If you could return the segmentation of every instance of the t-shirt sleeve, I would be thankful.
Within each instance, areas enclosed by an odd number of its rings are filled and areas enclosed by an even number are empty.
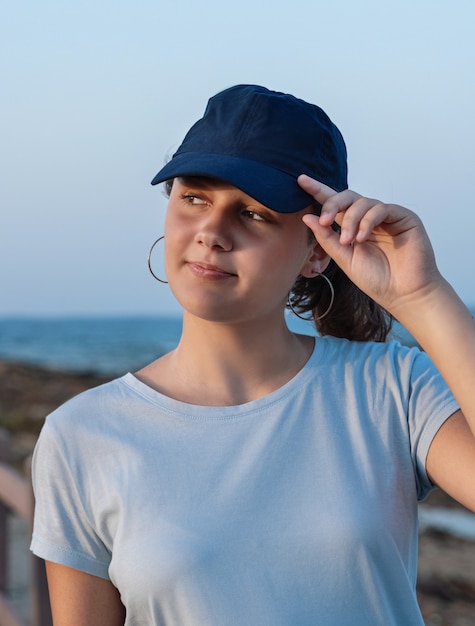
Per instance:
[[[41,558],[108,579],[108,570],[111,558],[110,552],[96,531],[87,510],[87,485],[82,481],[81,465],[74,461],[74,446],[69,446],[56,427],[47,420],[43,428],[34,451],[32,467],[33,486],[35,497],[35,506],[34,523],[31,547],[32,552]]]
[[[416,352],[411,370],[411,376],[409,385],[408,412],[407,416],[411,442],[411,453],[416,475],[418,495],[419,500],[424,499],[434,487],[426,471],[426,459],[431,444],[438,431],[445,421],[459,409],[458,405],[447,385],[427,355],[422,352]]]

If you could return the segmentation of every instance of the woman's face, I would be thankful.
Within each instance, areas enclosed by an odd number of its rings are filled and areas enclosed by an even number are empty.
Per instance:
[[[205,319],[224,322],[250,321],[258,316],[281,315],[290,289],[299,274],[309,275],[310,260],[313,256],[315,243],[309,236],[309,230],[300,218],[312,208],[291,214],[283,214],[272,211],[232,185],[213,179],[189,177],[175,179],[170,195],[165,226],[165,259],[167,278],[174,294],[186,311]]]

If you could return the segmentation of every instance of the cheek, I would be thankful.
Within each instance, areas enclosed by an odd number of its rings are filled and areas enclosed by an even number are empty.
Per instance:
[[[288,265],[289,271],[297,276],[303,268],[304,264],[310,259],[313,249],[313,241],[311,241],[306,232],[298,232],[295,236],[288,239],[285,246],[285,251],[283,254],[283,264]]]
[[[176,217],[174,214],[173,210],[170,209],[170,202],[165,215],[164,232],[165,236],[169,238],[171,234],[175,232],[177,228],[176,221]]]
[[[164,238],[164,246],[162,249],[165,268],[168,276],[172,272],[177,260],[179,256],[179,252],[182,247],[181,241],[183,232],[176,223],[176,220],[167,217],[165,221]]]
[[[273,259],[267,259],[263,267],[266,267],[265,275],[263,280],[277,287],[277,289],[286,295],[291,290],[303,267],[305,256],[301,251],[297,251],[293,254],[288,254],[280,252],[280,254],[276,254]]]
[[[189,230],[186,220],[181,219],[176,213],[175,211],[168,211],[165,217],[164,230],[165,242],[168,242],[168,247],[173,248],[181,242],[185,241],[186,238],[190,236]]]

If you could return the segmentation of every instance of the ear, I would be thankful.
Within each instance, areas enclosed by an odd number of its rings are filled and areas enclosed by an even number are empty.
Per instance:
[[[301,275],[307,278],[313,278],[316,274],[324,272],[328,265],[331,259],[329,255],[325,252],[318,242],[315,241],[310,251],[307,259],[300,272]]]

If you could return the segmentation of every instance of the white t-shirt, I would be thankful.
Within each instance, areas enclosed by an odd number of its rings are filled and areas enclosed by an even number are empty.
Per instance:
[[[126,626],[413,626],[423,624],[415,597],[417,558],[417,499],[425,497],[432,487],[424,469],[428,448],[440,425],[459,408],[425,354],[396,344],[360,343],[327,337],[317,339],[315,350],[305,367],[287,384],[264,398],[240,406],[208,407],[185,404],[154,391],[130,374],[77,396],[49,416],[37,444],[33,465],[36,508],[32,550],[41,557],[111,580],[119,590],[126,609]]]

